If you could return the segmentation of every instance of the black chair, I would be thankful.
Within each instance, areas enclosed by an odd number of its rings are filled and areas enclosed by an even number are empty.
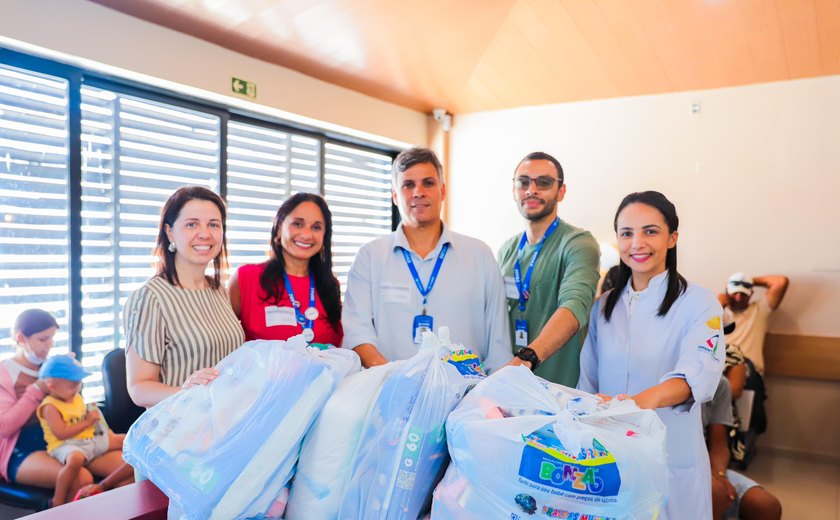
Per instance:
[[[37,511],[43,510],[47,508],[48,502],[53,496],[53,490],[37,487],[11,483],[4,481],[0,483],[0,503],[10,506],[20,508]]]
[[[102,408],[105,419],[113,432],[118,433],[125,433],[136,420],[145,410],[134,403],[128,393],[126,379],[126,362],[124,349],[116,348],[106,354],[103,360],[102,368],[105,402]]]

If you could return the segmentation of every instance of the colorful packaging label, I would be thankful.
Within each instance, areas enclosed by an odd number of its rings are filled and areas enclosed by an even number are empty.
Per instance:
[[[615,458],[599,441],[593,439],[592,448],[584,448],[574,456],[566,450],[547,425],[523,438],[524,445],[520,463],[519,476],[537,485],[581,496],[615,497],[618,493],[621,485],[621,480]]]
[[[479,357],[471,351],[466,349],[454,350],[448,355],[443,358],[444,361],[452,365],[458,370],[460,374],[466,377],[478,377],[483,379],[486,375]]]

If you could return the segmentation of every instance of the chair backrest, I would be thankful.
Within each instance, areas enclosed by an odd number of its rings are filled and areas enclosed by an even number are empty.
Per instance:
[[[110,428],[117,433],[125,433],[134,422],[145,410],[134,403],[129,396],[127,388],[125,351],[121,348],[116,348],[106,354],[103,360],[102,371],[105,396],[105,401],[103,412]]]

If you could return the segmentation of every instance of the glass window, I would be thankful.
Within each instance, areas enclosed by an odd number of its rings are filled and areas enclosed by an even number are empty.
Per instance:
[[[153,251],[158,231],[161,208],[173,191],[184,185],[202,185],[218,192],[219,167],[220,117],[213,115],[97,88],[83,87],[81,92],[82,106],[82,309],[83,365],[91,371],[98,371],[104,355],[116,345],[124,347],[120,326],[122,309],[129,294],[155,273]],[[85,396],[89,401],[101,398],[101,375],[86,381]]]
[[[0,64],[0,359],[12,356],[15,352],[11,329],[18,314],[28,308],[37,307],[55,314],[60,327],[55,339],[54,353],[66,353],[68,349],[69,327],[69,301],[68,178],[68,82],[64,79],[10,67]]]

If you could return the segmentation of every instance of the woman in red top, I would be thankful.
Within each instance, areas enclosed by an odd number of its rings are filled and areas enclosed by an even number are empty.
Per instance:
[[[270,259],[266,263],[245,265],[239,268],[230,280],[229,293],[232,306],[242,324],[247,339],[283,340],[301,334],[310,342],[340,346],[342,339],[340,290],[338,281],[332,272],[331,240],[332,232],[332,219],[330,210],[322,197],[308,193],[299,193],[290,197],[280,207],[273,222]]]

